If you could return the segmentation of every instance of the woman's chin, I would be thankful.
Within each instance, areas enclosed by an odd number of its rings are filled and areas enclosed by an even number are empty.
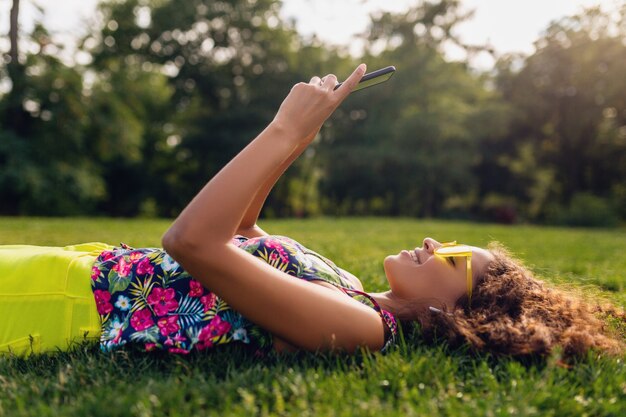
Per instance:
[[[384,260],[384,264],[387,264],[391,262],[399,262],[402,257],[402,253],[397,253],[399,254],[392,255],[388,255]]]
[[[390,255],[386,257],[383,262],[383,267],[387,281],[390,283],[389,274],[390,269],[390,265],[393,261],[394,255]]]

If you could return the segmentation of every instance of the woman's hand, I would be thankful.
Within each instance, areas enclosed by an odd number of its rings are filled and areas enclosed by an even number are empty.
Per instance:
[[[306,139],[319,130],[324,122],[351,92],[365,73],[366,65],[361,63],[338,89],[334,90],[337,80],[336,75],[330,74],[321,79],[315,75],[308,83],[301,82],[295,85],[282,103],[272,123],[282,130],[289,133],[298,143]]]

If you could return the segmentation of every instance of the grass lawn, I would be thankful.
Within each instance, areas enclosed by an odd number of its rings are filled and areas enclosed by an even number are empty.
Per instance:
[[[101,353],[95,344],[85,344],[67,352],[23,358],[0,357],[0,416],[189,416],[226,415],[361,416],[462,415],[626,416],[626,360],[589,357],[569,369],[561,368],[553,358],[531,365],[485,357],[475,357],[441,346],[425,346],[416,335],[407,335],[404,341],[386,355],[363,352],[354,356],[298,354],[256,359],[236,346],[182,357],[122,350],[111,354]],[[626,231],[489,225],[460,222],[377,218],[326,218],[311,220],[262,220],[259,225],[270,233],[290,236],[361,278],[366,290],[377,291],[387,289],[382,265],[385,256],[419,245],[426,235],[441,241],[453,240],[482,247],[494,239],[506,245],[540,277],[553,283],[580,286],[595,297],[605,297],[623,308],[626,304]],[[135,246],[160,246],[160,238],[170,222],[162,220],[0,218],[0,244],[66,245],[94,241]]]

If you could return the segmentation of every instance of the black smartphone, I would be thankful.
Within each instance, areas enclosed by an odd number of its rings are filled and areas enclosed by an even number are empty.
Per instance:
[[[379,84],[384,82],[391,78],[396,70],[395,66],[389,66],[384,68],[383,68],[364,75],[359,82],[352,92],[356,91]],[[334,90],[340,87],[344,83],[339,83],[335,86]]]

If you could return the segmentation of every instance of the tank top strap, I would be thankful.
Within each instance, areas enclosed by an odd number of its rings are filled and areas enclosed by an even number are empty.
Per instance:
[[[363,296],[367,298],[372,302],[374,310],[380,315],[384,322],[387,326],[389,330],[389,338],[385,340],[384,345],[380,352],[385,352],[395,343],[398,331],[398,325],[395,317],[388,311],[382,309],[375,299],[368,294],[359,290],[343,287],[339,286],[340,289],[350,296],[350,293],[354,293]]]
[[[349,293],[355,293],[364,296],[370,300],[374,306],[375,312],[376,310],[379,314],[383,312],[381,308],[375,299],[365,292],[358,290],[340,286],[338,287],[349,295]]]

